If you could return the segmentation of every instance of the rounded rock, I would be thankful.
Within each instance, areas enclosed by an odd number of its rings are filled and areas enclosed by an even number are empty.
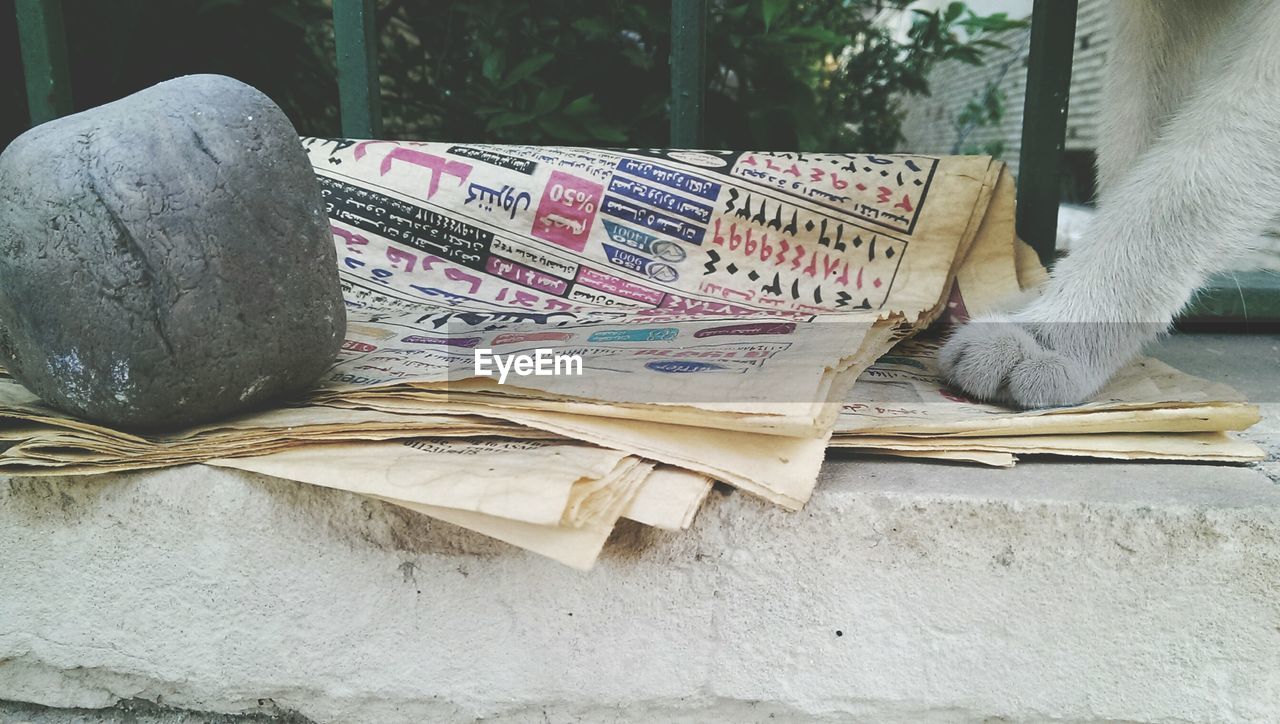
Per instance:
[[[0,156],[0,358],[13,377],[51,405],[78,416],[121,428],[149,430],[187,426],[258,406],[313,384],[331,364],[344,336],[345,314],[333,243],[318,183],[292,124],[269,97],[227,76],[197,75],[167,81],[107,105],[37,126],[16,139]]]

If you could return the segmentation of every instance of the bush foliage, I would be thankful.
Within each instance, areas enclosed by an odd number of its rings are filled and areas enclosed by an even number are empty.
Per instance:
[[[390,137],[469,141],[663,146],[668,139],[670,0],[476,0],[444,3],[421,0],[379,0],[378,7],[385,132]],[[957,1],[936,10],[913,10],[910,30],[898,38],[874,19],[881,10],[902,10],[906,0],[709,0],[708,41],[707,146],[726,148],[859,150],[891,150],[899,143],[902,98],[928,92],[927,73],[942,60],[981,64],[987,51],[1000,46],[990,36],[1021,24],[1002,14],[979,16]],[[66,3],[76,107],[89,107],[185,72],[224,72],[256,85],[277,100],[305,134],[338,135],[330,0],[117,0],[110,3]]]

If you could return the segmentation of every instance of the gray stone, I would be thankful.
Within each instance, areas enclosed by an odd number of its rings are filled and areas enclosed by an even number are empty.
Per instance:
[[[0,156],[0,358],[14,377],[50,404],[78,416],[136,430],[183,426],[250,408],[310,385],[328,368],[341,342],[346,322],[333,245],[317,182],[291,122],[264,94],[231,78],[201,74],[165,82],[115,102],[38,126],[19,137]]]

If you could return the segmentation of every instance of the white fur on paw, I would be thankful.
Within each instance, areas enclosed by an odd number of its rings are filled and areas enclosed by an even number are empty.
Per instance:
[[[984,400],[1007,403],[1023,408],[1038,408],[1076,404],[1087,398],[1093,391],[1087,380],[1088,376],[1077,362],[1043,345],[1022,326],[1002,316],[995,316],[969,322],[959,329],[940,351],[939,364],[949,383],[971,396]]]

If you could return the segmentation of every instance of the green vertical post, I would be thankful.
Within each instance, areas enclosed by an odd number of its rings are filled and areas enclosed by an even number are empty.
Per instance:
[[[379,138],[382,134],[382,125],[377,52],[378,48],[376,5],[374,0],[333,0],[333,11],[342,134],[348,138]]]
[[[701,148],[703,143],[706,77],[706,42],[707,0],[672,0],[671,43],[670,69],[671,77],[671,121],[670,146],[676,148]]]
[[[1035,249],[1043,263],[1050,264],[1055,250],[1065,140],[1077,10],[1077,0],[1035,0],[1033,8],[1017,191],[1017,234]]]
[[[17,0],[16,7],[17,23],[30,117],[33,126],[70,113],[72,109],[64,23],[62,13],[61,0]]]

